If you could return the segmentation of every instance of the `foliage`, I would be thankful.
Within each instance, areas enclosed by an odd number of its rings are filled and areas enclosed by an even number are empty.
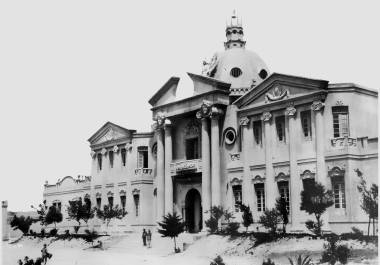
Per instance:
[[[266,261],[264,260],[262,264],[263,265],[275,265],[275,264],[269,257]]]
[[[86,242],[93,243],[95,239],[99,237],[98,233],[94,230],[91,231],[88,229],[85,230],[86,236],[85,234],[84,239]]]
[[[375,222],[378,218],[378,185],[374,184],[372,184],[370,188],[367,187],[367,183],[364,179],[362,172],[358,169],[355,170],[360,180],[359,186],[358,184],[357,188],[358,190],[361,194],[361,207],[364,211],[369,217],[368,226],[368,235],[369,237],[371,220],[372,220],[373,224],[373,235],[375,235]]]
[[[69,201],[69,206],[67,206],[67,210],[68,216],[69,219],[77,221],[80,226],[80,222],[81,220],[87,223],[89,219],[93,218],[94,216],[95,209],[91,209],[91,204],[89,200],[85,200],[85,203],[83,203],[81,198],[78,200]]]
[[[30,227],[34,221],[30,216],[26,217],[22,215],[19,217],[18,217],[15,215],[14,215],[10,223],[10,224],[13,229],[14,230],[19,229],[24,235],[28,233],[30,228]]]
[[[331,265],[333,265],[338,261],[343,264],[346,264],[350,253],[350,251],[348,247],[344,245],[338,245],[339,239],[338,235],[332,234],[331,236],[327,237],[327,243],[324,244],[324,249],[325,249],[322,255],[321,263],[323,263],[327,262]]]
[[[276,209],[272,209],[270,210],[266,209],[263,214],[264,215],[261,215],[259,219],[259,223],[265,227],[267,229],[269,229],[271,234],[275,234],[276,232],[277,226],[280,221],[280,217],[279,213]]]
[[[242,212],[243,225],[246,229],[247,232],[249,226],[252,224],[253,224],[253,218],[252,213],[249,206],[247,206],[241,203],[240,208]]]
[[[40,221],[40,222],[41,225],[45,225],[45,217],[47,213],[48,210],[48,206],[46,204],[46,200],[44,200],[43,203],[38,205],[38,207],[33,207],[35,206],[31,205],[31,208],[36,210],[39,217],[37,218],[39,219],[35,221]]]
[[[226,265],[221,257],[221,256],[218,255],[217,257],[212,260],[214,261],[211,261],[210,265]]]
[[[176,237],[183,232],[184,232],[185,228],[185,223],[175,212],[172,214],[169,213],[166,215],[162,217],[164,218],[162,222],[158,222],[159,227],[160,225],[160,229],[158,229],[158,231],[162,236],[163,237],[168,237],[173,238],[174,242],[174,247],[175,253],[177,249],[176,244]]]
[[[206,227],[208,227],[211,234],[212,233],[217,233],[219,229],[219,222],[221,218],[225,213],[222,206],[213,206],[208,212],[210,212],[210,219],[209,219],[205,221]]]
[[[321,216],[326,210],[326,209],[334,204],[333,199],[333,195],[331,191],[326,189],[321,183],[316,182],[312,182],[304,187],[304,189],[301,193],[301,210],[305,211],[309,214],[314,214],[316,218],[315,228],[312,230],[316,232],[316,235],[321,235],[323,222],[322,224]]]
[[[211,234],[216,233],[218,230],[218,220],[216,218],[212,217],[209,218],[209,219],[205,221],[205,224]]]
[[[288,259],[291,265],[310,265],[312,264],[311,259],[308,255],[304,257],[302,257],[302,254],[299,254],[298,258],[295,258],[294,261],[290,258],[288,256]]]
[[[47,213],[46,213],[44,222],[46,225],[50,225],[50,224],[54,223],[56,229],[56,223],[58,223],[62,221],[63,220],[63,216],[61,212],[54,206],[50,206]]]
[[[233,219],[235,219],[233,212],[231,212],[228,210],[224,210],[223,212],[223,216],[225,220],[227,223],[226,227],[223,230],[223,232],[229,235],[233,235],[237,234],[238,230],[240,226],[241,225],[237,222],[232,222]]]
[[[45,233],[46,235],[45,230],[43,227],[40,232],[40,236],[43,237],[45,237]]]
[[[118,205],[115,206],[111,205],[104,205],[103,208],[103,210],[99,209],[96,210],[96,216],[106,222],[106,226],[108,227],[111,220],[116,218],[117,219],[122,219],[127,213],[126,211],[121,208],[120,209]]]
[[[74,226],[74,230],[76,234],[77,234],[80,228],[80,226]]]
[[[59,231],[55,228],[53,229],[51,229],[49,233],[49,235],[53,237],[57,235],[57,231]]]
[[[320,221],[319,225],[318,223],[311,220],[307,220],[305,223],[306,228],[310,231],[316,235],[320,235],[321,233],[321,228],[323,225],[323,220],[320,220]]]
[[[283,224],[283,232],[285,235],[286,231],[286,225],[287,225],[289,221],[288,216],[289,216],[289,212],[287,208],[287,204],[285,199],[283,197],[279,197],[276,201],[275,208],[278,212],[280,217]]]

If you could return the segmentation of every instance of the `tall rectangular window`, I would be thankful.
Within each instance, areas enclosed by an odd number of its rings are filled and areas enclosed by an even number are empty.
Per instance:
[[[188,138],[190,139],[186,139],[186,159],[188,160],[195,159],[199,158],[198,141],[198,138]]]
[[[139,196],[140,195],[137,194],[133,195],[135,207],[135,213],[136,217],[139,216]]]
[[[97,197],[96,200],[96,204],[98,209],[100,209],[101,205],[101,197]]]
[[[102,154],[100,153],[98,154],[97,154],[98,168],[100,170],[102,170]]]
[[[311,111],[309,110],[305,111],[302,111],[300,117],[301,115],[301,122],[303,134],[304,137],[310,139],[311,137]]]
[[[333,108],[332,106],[333,124],[333,129],[334,137],[344,137],[349,136],[349,119],[348,106],[334,106]]]
[[[122,209],[125,210],[126,202],[126,196],[125,195],[121,195],[120,198]]]
[[[126,164],[126,149],[124,148],[122,148],[121,151],[122,165],[125,166]]]
[[[233,186],[232,186],[234,201],[234,205],[236,213],[237,212],[240,210],[240,206],[242,202],[242,186],[240,185],[235,185]]]
[[[285,116],[279,116],[275,118],[276,129],[277,133],[277,137],[279,142],[285,142]]]
[[[113,199],[115,199],[111,196],[109,197],[108,198],[108,204],[111,206],[113,206]]]
[[[113,151],[109,151],[109,155],[108,153],[109,157],[109,159],[110,167],[113,168],[114,154],[114,152]]]
[[[345,195],[345,186],[343,177],[336,177],[333,181],[334,200],[335,208],[346,208]]]
[[[264,183],[254,184],[256,196],[257,202],[257,211],[260,212],[265,211],[265,197],[264,184],[262,184]]]
[[[139,146],[138,149],[138,168],[148,168],[148,147],[146,146]]]
[[[290,205],[289,202],[289,182],[287,181],[280,181],[282,182],[278,182],[278,186],[280,197],[284,199],[286,203],[286,207],[289,212]]]
[[[262,141],[262,123],[259,119],[259,121],[254,121],[253,124],[253,131],[255,143],[257,145],[261,145]]]

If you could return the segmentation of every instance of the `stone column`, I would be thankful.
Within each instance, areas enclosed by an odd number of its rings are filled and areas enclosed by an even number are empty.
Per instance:
[[[212,187],[212,206],[221,206],[221,186],[220,165],[219,134],[219,114],[217,109],[213,107],[214,110],[211,116],[211,167],[212,179],[211,183]]]
[[[211,190],[210,167],[210,143],[209,126],[207,118],[202,118],[201,121],[202,125],[201,132],[201,138],[202,144],[201,148],[202,156],[202,196],[203,226],[205,230],[205,221],[209,219],[209,213],[205,213],[211,209],[211,196],[212,192]]]
[[[242,147],[243,169],[244,173],[243,177],[242,190],[242,200],[243,204],[244,204],[251,207],[252,210],[253,204],[253,195],[251,191],[250,192],[251,187],[250,172],[249,163],[250,165],[249,153],[250,147],[252,147],[250,142],[249,139],[249,118],[245,117],[242,117],[239,122],[242,129]],[[252,133],[252,137],[253,139],[253,135]]]
[[[315,114],[315,130],[316,134],[315,138],[316,150],[316,181],[324,185],[327,189],[327,175],[324,152],[325,137],[324,132],[324,122],[323,117],[324,103],[320,101],[314,101],[311,106],[311,108]],[[330,227],[328,221],[329,221],[328,214],[328,210],[322,215],[323,227],[322,227],[323,231],[330,231]]]
[[[165,175],[164,168],[164,150],[163,133],[162,129],[158,129],[156,130],[157,140],[157,170],[156,176],[157,198],[157,221],[161,221],[165,213],[164,190],[165,186],[164,173]]]
[[[299,138],[299,133],[296,127],[296,110],[292,105],[286,109],[285,113],[288,118],[289,133],[288,137],[289,147],[289,152],[290,174],[290,203],[291,201],[290,209],[290,213],[291,231],[297,231],[302,228],[300,228],[300,207],[301,199],[300,195],[302,184],[298,171],[297,160],[297,142]]]
[[[265,144],[265,164],[266,168],[265,175],[266,173],[265,180],[265,192],[266,202],[265,207],[268,209],[275,207],[276,193],[276,184],[274,178],[274,172],[272,160],[273,160],[272,155],[272,141],[274,140],[272,137],[272,130],[270,122],[272,116],[270,112],[264,112],[262,118],[264,122]]]
[[[173,211],[173,184],[171,174],[170,165],[172,162],[172,139],[171,124],[170,122],[167,118],[165,121],[165,128],[164,126],[165,134],[165,187],[165,214],[174,212]]]
[[[9,232],[7,220],[8,218],[8,210],[7,212],[8,202],[6,201],[2,201],[2,241],[8,241],[9,239]]]

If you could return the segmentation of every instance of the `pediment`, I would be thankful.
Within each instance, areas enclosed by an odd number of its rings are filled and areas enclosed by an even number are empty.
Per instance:
[[[229,92],[231,85],[230,83],[226,83],[222,81],[207,76],[199,75],[191,73],[187,73],[192,80],[194,85],[194,95],[197,95],[205,93],[216,90],[228,91]]]
[[[180,78],[176,77],[171,77],[151,98],[148,102],[154,107],[157,106],[169,103],[174,101],[176,97],[176,93],[178,85]]]
[[[130,130],[117,125],[110,122],[108,122],[100,128],[95,134],[88,139],[91,145],[97,145],[102,144],[120,139],[131,137],[131,136],[133,132],[134,134],[135,130]]]
[[[291,98],[295,98],[306,95],[311,94],[322,91],[326,89],[328,85],[328,81],[304,78],[302,77],[292,76],[274,73],[257,86],[234,102],[239,108],[242,108],[253,105],[263,105],[276,102],[280,102]]]

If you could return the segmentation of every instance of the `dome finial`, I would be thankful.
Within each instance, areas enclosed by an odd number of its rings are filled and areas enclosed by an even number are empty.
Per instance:
[[[236,48],[244,48],[245,46],[244,35],[241,20],[239,21],[236,10],[233,10],[232,15],[230,19],[230,24],[226,24],[226,34],[227,40],[225,43],[225,49]]]

